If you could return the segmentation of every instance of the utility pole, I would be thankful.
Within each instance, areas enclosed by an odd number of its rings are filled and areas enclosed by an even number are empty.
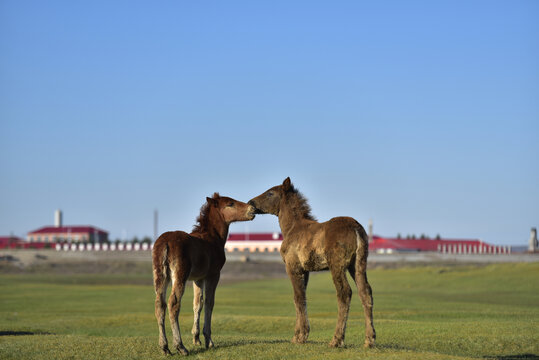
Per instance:
[[[157,240],[158,236],[158,211],[156,208],[154,211],[154,243]]]
[[[368,231],[368,242],[369,244],[372,243],[373,239],[373,222],[372,217],[370,220],[369,218]]]

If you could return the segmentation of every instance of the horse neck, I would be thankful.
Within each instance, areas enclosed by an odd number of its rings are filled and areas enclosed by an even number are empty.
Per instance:
[[[215,214],[215,216],[210,212],[211,217],[208,226],[207,232],[210,237],[219,239],[219,244],[224,246],[228,236],[229,228],[229,224],[225,222],[223,218],[219,214]]]
[[[283,235],[285,235],[293,230],[295,225],[300,221],[304,219],[304,214],[301,214],[294,210],[290,200],[282,202],[281,204],[278,216],[279,222]]]
[[[208,218],[200,222],[205,225],[203,225],[192,233],[207,240],[211,242],[215,242],[220,245],[225,246],[226,239],[228,238],[228,231],[229,225],[223,218],[220,214],[216,214],[214,210],[210,209],[208,214],[206,215]]]

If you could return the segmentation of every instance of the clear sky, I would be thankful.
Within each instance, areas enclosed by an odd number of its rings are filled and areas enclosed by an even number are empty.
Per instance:
[[[153,235],[153,210],[159,209],[159,230],[191,230],[201,205],[214,191],[245,201],[290,177],[308,199],[319,221],[342,215],[352,216],[365,225],[373,218],[375,234],[390,236],[409,234],[479,239],[497,244],[526,244],[531,227],[539,226],[539,0],[364,1],[45,1],[1,0],[0,9],[0,234],[25,236],[28,231],[53,223],[53,210],[61,208],[67,225],[91,224],[109,231],[112,238]],[[277,218],[263,214],[252,222],[233,224],[231,231],[278,231]]]

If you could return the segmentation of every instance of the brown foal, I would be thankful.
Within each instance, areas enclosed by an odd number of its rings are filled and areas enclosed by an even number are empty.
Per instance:
[[[216,192],[202,207],[195,226],[190,234],[182,231],[167,232],[161,235],[155,243],[152,254],[153,264],[153,276],[156,295],[155,306],[155,313],[159,329],[159,344],[163,352],[170,355],[165,330],[165,314],[167,306],[166,293],[169,282],[172,281],[172,287],[171,294],[168,300],[168,307],[175,348],[183,355],[189,355],[183,344],[180,332],[178,317],[180,312],[181,300],[187,280],[193,280],[194,296],[193,308],[194,312],[194,321],[192,332],[194,345],[201,345],[199,337],[200,332],[199,321],[204,299],[205,313],[203,332],[206,348],[214,346],[211,337],[211,321],[214,302],[215,292],[220,276],[220,272],[226,260],[224,247],[228,236],[229,226],[231,222],[252,220],[255,215],[255,207],[228,197],[222,197]]]
[[[256,213],[268,213],[278,216],[279,222],[284,239],[280,251],[293,286],[296,311],[295,334],[291,342],[302,343],[307,341],[310,329],[306,306],[306,290],[310,271],[330,270],[337,291],[338,309],[338,318],[335,332],[329,346],[336,347],[344,346],[344,339],[352,292],[346,277],[347,270],[355,282],[363,305],[366,329],[365,347],[373,347],[376,335],[373,325],[372,310],[373,306],[372,291],[367,279],[366,271],[368,251],[368,237],[363,227],[352,217],[336,217],[322,223],[316,221],[305,198],[298,192],[287,177],[281,185],[273,187],[248,202],[256,208]]]

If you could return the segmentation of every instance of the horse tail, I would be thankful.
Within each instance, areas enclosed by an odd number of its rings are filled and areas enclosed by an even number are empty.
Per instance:
[[[373,304],[372,289],[367,279],[367,269],[368,245],[368,236],[363,227],[358,222],[358,226],[356,229],[356,239],[357,243],[355,269],[355,281],[358,288],[359,295],[364,309],[366,330],[366,336],[365,347],[372,347],[375,341],[376,335],[373,324],[373,313],[372,315]]]
[[[156,292],[161,292],[166,289],[170,279],[170,270],[169,266],[168,255],[169,249],[167,241],[163,241],[160,237],[154,245],[153,250],[152,256],[153,274],[154,285]]]
[[[369,252],[368,247],[368,236],[366,232],[363,227],[358,222],[358,226],[355,230],[357,247],[356,248],[355,271],[356,278],[361,274],[365,274],[366,272],[368,252]]]

